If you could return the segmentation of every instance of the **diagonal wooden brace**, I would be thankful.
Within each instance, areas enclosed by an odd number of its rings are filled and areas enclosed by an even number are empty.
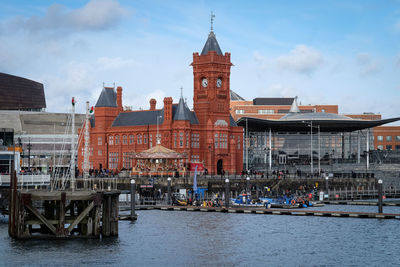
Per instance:
[[[94,205],[94,201],[92,201],[86,208],[75,220],[68,228],[68,232],[71,232],[76,225],[80,223],[89,212],[93,209]]]
[[[26,204],[25,207],[30,211],[42,222],[46,225],[53,234],[56,234],[56,228],[51,224],[48,221],[44,216],[40,214],[40,212],[29,204]]]

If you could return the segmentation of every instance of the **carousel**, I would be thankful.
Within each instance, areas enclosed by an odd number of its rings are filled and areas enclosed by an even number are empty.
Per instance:
[[[185,165],[188,157],[186,153],[180,153],[157,144],[157,145],[147,150],[140,152],[131,154],[132,167],[132,175],[147,176],[174,176],[178,174],[180,176],[184,176],[187,170]]]

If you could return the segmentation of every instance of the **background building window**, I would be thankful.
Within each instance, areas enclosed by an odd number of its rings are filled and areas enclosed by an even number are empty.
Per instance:
[[[123,135],[123,144],[126,145],[127,143],[127,136],[125,135]]]
[[[395,148],[396,150],[400,150],[400,145],[396,145]]]
[[[147,144],[147,134],[144,134],[144,139],[143,137],[144,141],[144,144]]]
[[[142,144],[142,136],[140,133],[137,137],[137,144]]]
[[[386,145],[386,150],[392,150],[392,145]]]
[[[114,136],[113,138],[113,136],[109,136],[109,145],[113,145]]]
[[[129,138],[129,144],[134,144],[134,135],[130,135]]]
[[[386,141],[392,141],[392,136],[386,136]]]
[[[120,138],[118,134],[115,138],[115,144],[118,145],[119,143],[119,138]]]
[[[396,141],[400,141],[400,136],[396,136],[396,140],[395,138]]]
[[[102,150],[98,150],[98,155],[101,156],[102,154]]]
[[[258,114],[274,114],[274,110],[258,110]]]
[[[102,145],[102,137],[98,137],[98,145]]]
[[[383,141],[383,136],[377,136],[377,141]]]
[[[379,150],[383,150],[383,145],[378,145],[377,148]]]
[[[236,114],[244,114],[245,113],[244,110],[236,110]]]

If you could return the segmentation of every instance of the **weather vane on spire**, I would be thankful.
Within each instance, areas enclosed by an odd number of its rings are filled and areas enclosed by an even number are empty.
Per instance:
[[[183,89],[182,85],[180,89],[181,91],[181,98],[183,98]]]
[[[211,33],[213,30],[213,23],[215,16],[211,10]]]

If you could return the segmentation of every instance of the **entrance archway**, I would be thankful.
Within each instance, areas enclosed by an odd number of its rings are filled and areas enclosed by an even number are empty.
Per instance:
[[[220,175],[222,174],[223,168],[223,160],[221,159],[220,158],[217,162],[217,174]]]

